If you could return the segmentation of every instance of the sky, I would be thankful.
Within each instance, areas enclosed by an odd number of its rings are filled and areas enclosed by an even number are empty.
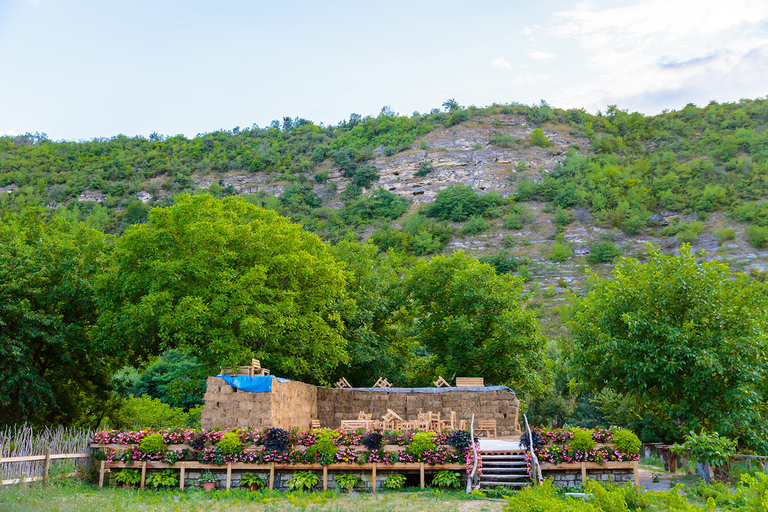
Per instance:
[[[582,108],[594,113],[612,106],[649,115],[686,106],[768,96],[768,0],[749,0],[473,1],[371,1],[105,0],[0,0],[0,134],[46,133],[52,140],[82,140],[119,135],[182,134],[188,137],[217,130],[269,125],[272,120],[296,116],[328,125],[341,122],[353,113],[376,116],[385,105],[399,113],[427,112],[453,97],[464,106],[512,103],[537,104],[542,100],[558,108]]]

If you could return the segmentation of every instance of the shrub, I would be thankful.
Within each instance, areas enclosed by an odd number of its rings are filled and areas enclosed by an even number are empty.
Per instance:
[[[351,492],[355,485],[363,481],[358,477],[353,475],[342,474],[335,476],[334,480],[336,484],[339,488],[351,493]]]
[[[320,454],[331,458],[338,452],[338,448],[335,444],[331,436],[332,431],[326,430],[322,430],[317,437],[317,441],[314,445],[314,447]]]
[[[130,397],[120,409],[118,420],[122,427],[137,430],[148,427],[155,428],[174,428],[182,425],[192,428],[199,427],[200,412],[203,406],[191,409],[187,414],[181,408],[173,407],[157,399],[145,394],[140,397]]]
[[[736,238],[736,232],[734,229],[725,227],[727,228],[722,228],[715,231],[714,234],[720,241],[733,240]]]
[[[461,478],[458,473],[452,471],[444,470],[438,472],[434,477],[432,483],[434,486],[441,487],[450,487],[459,488],[461,485]]]
[[[139,447],[142,452],[146,454],[155,454],[167,451],[167,445],[164,441],[162,434],[156,433],[157,434],[152,434],[145,437],[139,442]]]
[[[594,448],[596,443],[592,436],[595,432],[592,430],[572,428],[573,438],[569,441],[568,445],[570,449],[580,451],[588,451]]]
[[[562,242],[558,241],[553,244],[549,258],[552,262],[562,262],[571,257],[572,253],[572,249]]]
[[[310,490],[319,482],[319,476],[310,471],[301,471],[293,474],[293,475],[287,482],[289,489],[294,491],[303,489]]]
[[[397,474],[390,474],[386,479],[383,485],[386,489],[394,490],[402,488],[405,483],[406,479],[405,475]]]
[[[423,177],[429,174],[433,169],[431,162],[423,161],[419,163],[419,168],[415,174],[415,176],[419,177]]]
[[[500,148],[513,148],[518,145],[522,140],[513,136],[505,135],[504,134],[492,136],[489,140],[489,144],[493,145]]]
[[[280,428],[271,428],[266,433],[266,439],[264,443],[266,449],[273,451],[286,451],[290,444],[287,431]]]
[[[603,241],[590,246],[590,252],[587,257],[587,261],[589,264],[610,263],[621,256],[621,249],[608,241]]]
[[[243,444],[239,437],[237,433],[233,432],[228,432],[223,435],[221,439],[217,445],[222,454],[229,455],[239,453],[243,451]]]
[[[543,131],[539,128],[535,128],[531,134],[530,138],[533,145],[540,147],[549,147],[552,143],[544,136]]]
[[[406,212],[409,204],[407,199],[379,187],[363,195],[358,194],[356,197],[349,197],[345,200],[345,204],[341,210],[340,215],[349,222],[366,222],[377,219],[396,219]]]
[[[493,193],[482,195],[476,193],[471,187],[463,185],[452,186],[438,192],[434,203],[428,206],[424,210],[425,215],[443,220],[450,220],[456,222],[462,222],[473,216],[479,216],[496,207],[505,203],[504,199]]]
[[[372,432],[367,435],[363,441],[363,445],[367,447],[369,450],[374,451],[378,450],[381,447],[383,438],[382,434],[378,432]]]
[[[419,432],[414,435],[411,444],[408,448],[408,453],[419,460],[425,451],[436,449],[436,444],[433,439],[434,432]]]
[[[574,217],[570,213],[562,209],[558,209],[555,213],[554,221],[555,225],[559,228],[563,228],[568,225],[572,223]]]
[[[114,480],[118,483],[125,484],[129,484],[133,485],[139,483],[141,479],[141,475],[138,469],[124,469],[116,474]]]
[[[490,228],[490,223],[480,217],[474,216],[469,219],[469,220],[461,229],[459,233],[461,237],[476,235],[482,233]]]
[[[637,435],[628,430],[619,429],[614,431],[612,435],[612,441],[619,452],[630,454],[639,454],[641,449],[642,444]]]
[[[747,239],[748,243],[754,247],[759,248],[765,248],[768,244],[768,227],[749,226],[746,230]]]
[[[202,483],[211,482],[215,482],[217,481],[217,477],[209,470],[205,470],[207,471],[203,472],[198,480],[198,482]]]
[[[515,200],[519,202],[527,201],[533,198],[536,193],[537,189],[536,183],[531,180],[526,178],[521,180],[517,182],[517,191],[516,195]]]
[[[470,446],[471,442],[471,436],[469,432],[464,430],[454,430],[449,436],[447,440],[447,444],[456,448],[459,453],[462,453]]]
[[[708,432],[704,430],[699,434],[691,432],[685,436],[685,442],[681,445],[676,443],[671,450],[676,453],[683,453],[688,452],[689,457],[695,461],[703,464],[709,463],[716,467],[726,464],[729,460],[731,455],[735,453],[736,449],[736,442],[718,434],[717,432]]]
[[[533,221],[533,215],[528,209],[521,205],[515,205],[506,218],[503,226],[507,229],[522,229],[526,223],[527,224]]]
[[[156,488],[163,487],[176,487],[179,483],[179,477],[175,470],[167,469],[160,472],[155,473],[147,477],[146,480],[146,484]]]
[[[511,273],[516,271],[519,265],[518,259],[507,251],[503,249],[496,253],[480,257],[479,261],[493,266],[497,273],[500,274]]]

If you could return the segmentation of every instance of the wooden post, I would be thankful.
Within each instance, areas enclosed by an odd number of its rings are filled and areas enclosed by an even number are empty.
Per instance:
[[[145,487],[146,469],[146,465],[147,465],[146,461],[142,461],[141,479],[140,484],[140,488],[142,491]]]
[[[421,489],[425,489],[425,465],[422,461],[420,464],[420,483]]]
[[[633,461],[633,469],[634,481],[634,485],[637,486],[639,485],[639,461]]]
[[[185,487],[185,466],[182,462],[182,465],[180,469],[180,490],[183,491]]]
[[[101,461],[100,464],[99,485],[100,489],[101,487],[102,489],[104,480],[105,468],[106,461]]]
[[[226,486],[226,490],[229,491],[231,486],[231,468],[232,470],[231,464],[227,464],[227,471]]]
[[[272,490],[274,489],[274,479],[275,463],[273,462],[271,463],[270,464],[270,474],[269,489]]]
[[[327,491],[327,486],[328,476],[327,467],[325,464],[323,467],[323,491]]]
[[[50,448],[47,448],[46,451],[45,458],[45,462],[44,475],[43,480],[44,484],[47,484],[48,477],[49,473],[50,463]]]
[[[676,473],[677,465],[677,455],[674,453],[670,453],[669,460],[669,472],[674,473]]]
[[[582,461],[581,466],[582,485],[586,485],[587,475],[586,463]]]
[[[374,495],[377,491],[377,485],[376,478],[377,468],[376,463],[373,463],[372,474],[372,487]]]

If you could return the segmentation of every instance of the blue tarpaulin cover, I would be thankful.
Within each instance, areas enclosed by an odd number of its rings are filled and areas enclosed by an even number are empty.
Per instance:
[[[279,378],[271,375],[265,376],[257,376],[253,377],[247,376],[240,376],[234,377],[227,375],[220,374],[216,376],[223,379],[229,384],[237,389],[249,392],[271,392],[273,379],[279,382],[288,382],[290,379]]]

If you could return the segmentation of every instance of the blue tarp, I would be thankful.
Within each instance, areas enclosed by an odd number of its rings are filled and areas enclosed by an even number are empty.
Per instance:
[[[288,382],[290,379],[279,378],[274,376],[255,376],[257,377],[244,376],[232,377],[232,376],[220,374],[216,376],[223,379],[229,384],[237,389],[249,392],[271,392],[273,379],[279,382]]]

